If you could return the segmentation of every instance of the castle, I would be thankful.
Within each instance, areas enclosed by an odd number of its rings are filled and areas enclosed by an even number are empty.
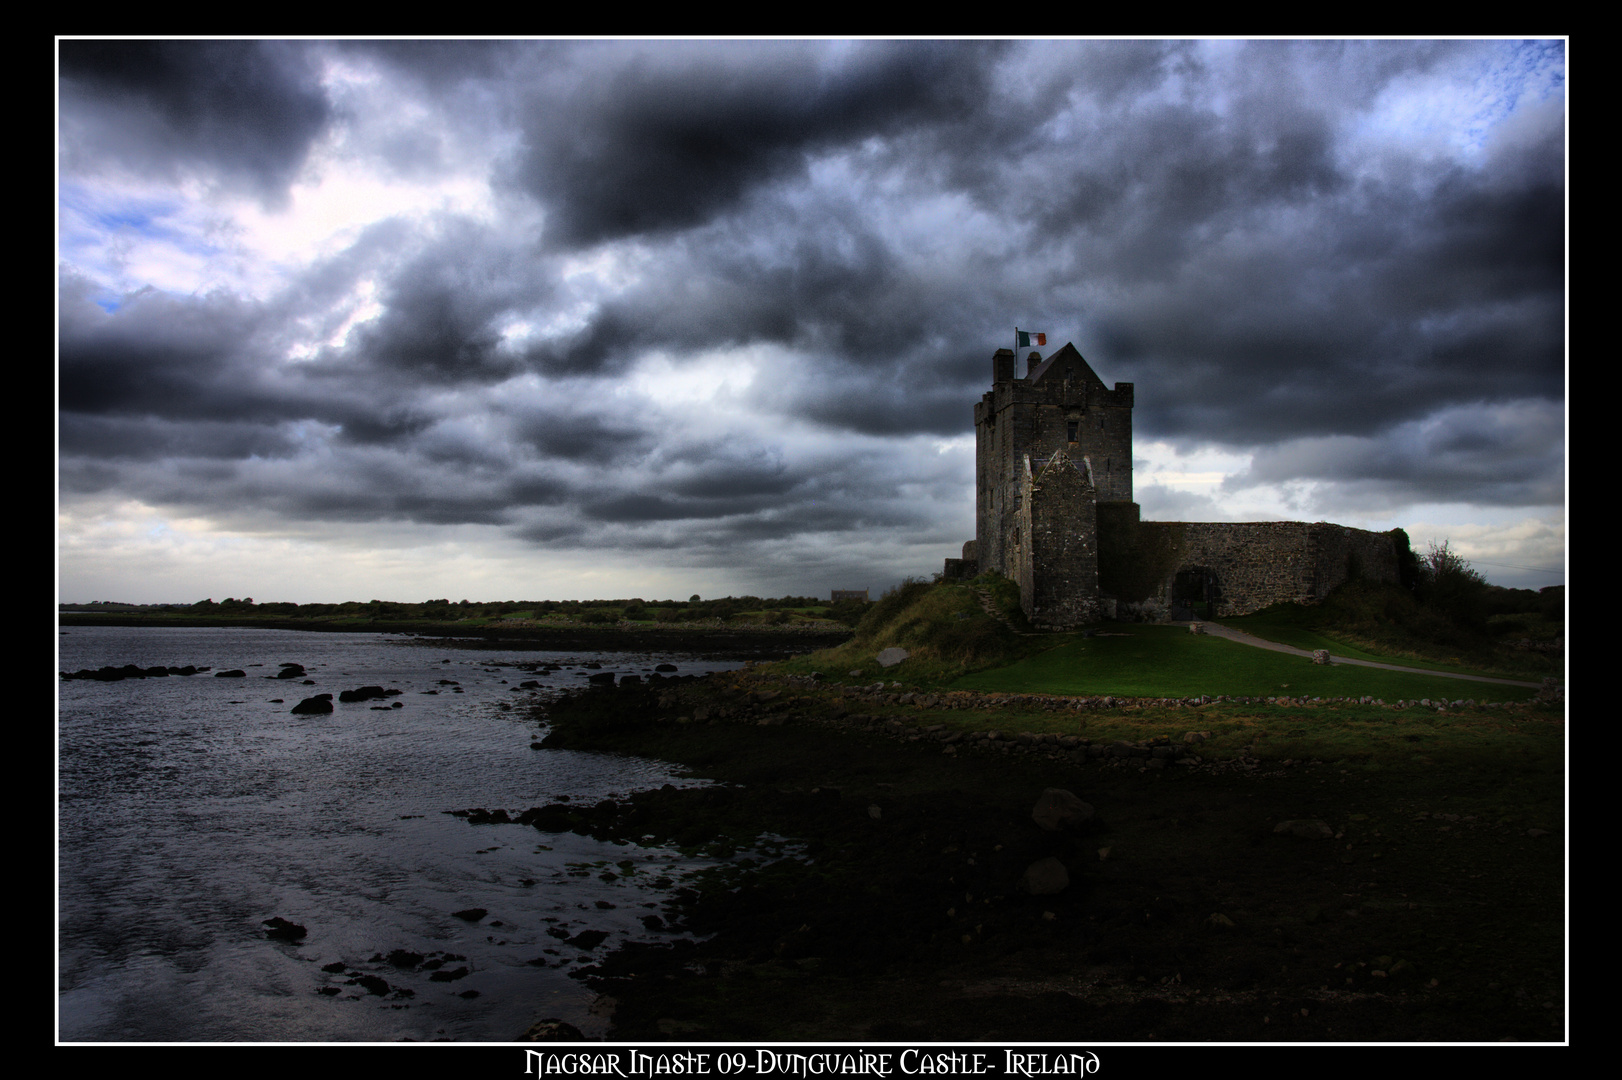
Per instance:
[[[1059,630],[1107,619],[1150,620],[1213,618],[1246,614],[1282,601],[1314,603],[1351,576],[1395,583],[1406,538],[1400,531],[1377,533],[1321,522],[1186,523],[1141,521],[1132,486],[1132,383],[1107,388],[1074,346],[1068,343],[1046,359],[1031,351],[1024,377],[1016,376],[1016,353],[1000,348],[993,356],[993,386],[976,405],[976,537],[963,545],[962,559],[947,559],[944,577],[963,579],[994,571],[1019,583],[1023,610],[1033,625]]]

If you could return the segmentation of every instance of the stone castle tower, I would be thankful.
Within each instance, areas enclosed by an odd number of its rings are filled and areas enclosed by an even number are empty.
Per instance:
[[[1031,351],[1019,376],[1015,352],[1002,348],[993,355],[992,387],[973,408],[976,432],[976,538],[963,546],[962,559],[946,559],[945,578],[965,578],[992,571],[1019,583],[1024,612],[1033,625],[1059,630],[1109,618],[1217,617],[1247,613],[1281,601],[1313,602],[1353,574],[1393,582],[1397,580],[1397,533],[1370,533],[1327,523],[1269,522],[1217,523],[1142,522],[1133,497],[1132,454],[1133,383],[1108,388],[1071,343],[1045,358]]]

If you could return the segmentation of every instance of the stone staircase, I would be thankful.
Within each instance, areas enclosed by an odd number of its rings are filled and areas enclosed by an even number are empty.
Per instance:
[[[976,587],[974,591],[983,610],[990,616],[1002,624],[1015,634],[1021,636],[1040,636],[1038,632],[1018,629],[1007,615],[996,604],[990,590],[984,587]]]

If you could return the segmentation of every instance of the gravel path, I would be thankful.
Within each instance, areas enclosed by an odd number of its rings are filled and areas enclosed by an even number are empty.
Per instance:
[[[1534,688],[1540,687],[1541,683],[1430,670],[1342,657],[1331,654],[1331,663],[1378,668],[1464,680]],[[1308,658],[1312,657],[1312,652],[1268,640],[1212,622],[1201,621],[1206,633],[1256,647]]]

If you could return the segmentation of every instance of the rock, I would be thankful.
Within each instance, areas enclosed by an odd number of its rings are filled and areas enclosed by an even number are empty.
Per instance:
[[[609,936],[608,932],[595,930],[587,930],[566,939],[565,943],[577,948],[587,951],[593,950]]]
[[[1274,829],[1275,834],[1288,835],[1306,839],[1332,839],[1335,833],[1324,821],[1313,819],[1298,819],[1280,822]]]
[[[380,977],[373,975],[361,975],[351,981],[355,984],[365,988],[370,994],[380,996],[386,995],[390,989],[389,984]]]
[[[548,1018],[537,1021],[526,1030],[520,1041],[529,1042],[576,1042],[585,1041],[581,1031],[571,1024],[556,1018]]]
[[[479,908],[472,908],[459,911],[453,913],[454,917],[462,919],[469,922],[476,922],[484,918],[487,913],[487,909]]]
[[[603,672],[588,676],[588,682],[595,685],[613,685],[615,680],[615,673],[611,672]]]
[[[246,672],[240,669],[232,669],[230,670],[220,671],[215,673],[215,677],[230,678],[246,678]]]
[[[428,978],[433,982],[446,982],[455,981],[465,977],[471,973],[469,967],[462,966],[449,971],[442,969],[433,971]]]
[[[399,690],[386,690],[383,686],[370,685],[350,690],[341,691],[338,697],[339,702],[350,703],[377,699],[399,694]]]
[[[909,654],[907,650],[897,647],[891,647],[881,651],[876,658],[881,667],[892,667],[908,658]]]
[[[305,668],[301,665],[294,663],[284,663],[275,678],[280,679],[284,679],[301,678],[305,676],[306,672]]]
[[[314,697],[303,699],[289,711],[294,714],[321,714],[333,712],[332,694],[322,694]]]
[[[674,672],[678,670],[677,665],[669,663],[662,663],[655,666],[654,670],[658,672]]]
[[[1330,665],[1330,654],[1328,650],[1324,649],[1313,650],[1312,659],[1314,664],[1319,665]]]
[[[1074,829],[1092,819],[1095,813],[1094,807],[1083,801],[1067,790],[1048,788],[1041,793],[1031,814],[1033,820],[1046,831],[1066,831]]]
[[[1214,913],[1207,918],[1205,923],[1208,928],[1215,930],[1223,931],[1235,929],[1236,925],[1230,918],[1223,914],[1219,913]]]
[[[273,940],[298,941],[307,935],[307,928],[278,916],[263,921],[262,925],[266,927],[266,935]]]
[[[1020,889],[1032,895],[1054,895],[1064,891],[1069,886],[1069,876],[1066,868],[1057,858],[1049,857],[1031,864],[1026,870],[1020,882]]]

